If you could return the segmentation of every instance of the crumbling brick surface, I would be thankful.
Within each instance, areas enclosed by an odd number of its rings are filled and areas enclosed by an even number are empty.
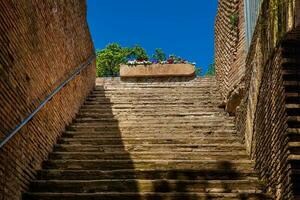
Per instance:
[[[292,199],[299,198],[299,152],[300,147],[299,142],[299,87],[299,58],[299,30],[297,20],[299,5],[297,1],[281,2],[274,0],[269,1],[262,1],[262,5],[261,10],[253,37],[251,45],[247,52],[244,71],[240,74],[231,69],[235,68],[235,62],[224,63],[216,65],[217,69],[222,74],[217,76],[220,86],[229,83],[228,75],[239,77],[245,90],[245,94],[236,110],[236,124],[239,136],[243,137],[249,153],[255,161],[256,165],[256,169],[259,173],[261,178],[266,184],[266,190],[270,192],[276,199]],[[216,61],[235,56],[236,52],[228,50],[222,54],[216,54]],[[227,85],[227,87],[220,87],[221,92],[225,98],[226,101],[230,100],[231,88]],[[233,43],[227,39],[223,39],[223,46],[228,46]],[[225,34],[226,29],[218,30]],[[216,38],[221,37],[216,34]]]
[[[246,46],[245,39],[245,31],[244,8],[244,1],[234,0],[219,0],[218,8],[217,13],[215,24],[215,55],[216,75],[218,82],[218,84],[221,94],[225,101],[228,95],[240,81],[244,75],[245,67]]]

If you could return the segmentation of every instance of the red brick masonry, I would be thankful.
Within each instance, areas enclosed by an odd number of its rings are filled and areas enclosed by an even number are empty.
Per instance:
[[[7,134],[23,120],[44,100],[46,96],[73,72],[79,65],[87,60],[94,52],[92,43],[86,21],[86,6],[85,1],[70,0],[66,1],[33,1],[5,0],[0,2],[0,106],[0,138],[4,138]],[[0,200],[7,200],[20,199],[22,191],[27,189],[29,180],[34,177],[36,170],[40,168],[42,161],[46,159],[49,152],[66,125],[70,123],[87,95],[94,86],[95,78],[95,63],[93,63],[60,92],[8,143],[0,151]]]

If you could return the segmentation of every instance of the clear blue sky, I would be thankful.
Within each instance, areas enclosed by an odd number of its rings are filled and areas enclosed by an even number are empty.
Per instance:
[[[102,49],[109,43],[115,42],[119,43],[123,46],[132,46],[138,44],[145,48],[150,56],[156,48],[162,48],[168,56],[173,53],[197,64],[197,66],[203,67],[205,71],[207,66],[213,62],[214,52],[214,22],[217,6],[217,0],[87,0],[88,4],[88,21],[94,43],[96,49]]]

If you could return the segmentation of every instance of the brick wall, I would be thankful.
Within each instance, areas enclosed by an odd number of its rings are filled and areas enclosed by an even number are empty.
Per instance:
[[[300,33],[297,20],[297,11],[300,7],[299,1],[287,1],[283,2],[274,0],[266,0],[262,2],[262,7],[251,45],[246,55],[245,68],[239,72],[232,70],[228,70],[228,66],[217,65],[217,71],[227,70],[228,73],[217,78],[221,85],[230,79],[224,79],[224,76],[229,74],[233,77],[240,77],[241,83],[245,87],[241,102],[237,107],[236,118],[236,123],[238,132],[244,139],[249,153],[256,162],[256,169],[266,186],[266,190],[273,194],[276,199],[294,199],[299,198],[299,187],[300,177],[299,173],[300,165],[300,159],[299,155],[300,149],[299,140],[300,127],[299,118],[300,91],[299,84],[299,68],[300,62],[298,57],[300,52],[299,33]],[[235,56],[239,57],[238,53],[225,52],[225,54],[216,54],[217,59],[221,60],[226,56]],[[230,93],[221,88],[222,95],[228,98]],[[224,40],[223,45],[229,45],[233,42]],[[236,67],[234,63],[229,67],[232,69]],[[216,34],[216,38],[220,37]]]
[[[216,75],[218,82],[219,88],[222,95],[225,101],[228,95],[240,81],[244,72],[245,68],[244,61],[245,63],[245,52],[246,48],[245,37],[245,33],[244,12],[243,1],[237,0],[219,0],[217,14],[215,24],[215,53]]]
[[[86,6],[85,1],[71,0],[65,1],[57,0],[49,1],[27,0],[2,0],[0,4],[0,105],[0,138],[3,139],[9,132],[32,112],[46,96],[73,72],[79,65],[87,60],[92,55],[94,51],[86,21]],[[17,135],[0,150],[0,199],[11,200],[20,199],[22,191],[26,190],[29,182],[35,175],[35,171],[41,167],[42,161],[46,159],[49,152],[67,124],[71,122],[83,101],[85,97],[94,86],[95,78],[95,62],[92,63],[73,80],[58,93],[26,126],[21,129]]]
[[[237,35],[235,46],[236,51],[236,55],[232,63],[231,64],[228,76],[229,78],[229,91],[236,87],[240,82],[244,75],[245,71],[246,48],[246,38],[245,25],[244,4],[244,0],[241,0],[237,2],[237,6],[238,20]]]
[[[287,162],[289,154],[287,150],[288,144],[288,139],[286,135],[287,127],[287,117],[285,107],[285,90],[283,86],[281,63],[282,59],[281,50],[278,49],[265,67],[261,81],[261,85],[257,101],[256,110],[253,122],[254,122],[252,142],[252,153],[253,157],[256,161],[256,168],[263,180],[265,180],[267,190],[278,198],[287,199],[289,191],[289,166]]]

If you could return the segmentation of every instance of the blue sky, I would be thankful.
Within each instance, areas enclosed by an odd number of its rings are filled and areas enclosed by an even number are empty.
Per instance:
[[[88,4],[88,20],[89,26],[96,49],[102,49],[109,43],[115,42],[119,43],[123,46],[132,46],[138,44],[145,48],[151,56],[156,48],[162,48],[168,56],[173,53],[197,64],[199,66],[206,70],[207,66],[213,62],[214,52],[214,22],[217,6],[217,0],[87,0]]]

